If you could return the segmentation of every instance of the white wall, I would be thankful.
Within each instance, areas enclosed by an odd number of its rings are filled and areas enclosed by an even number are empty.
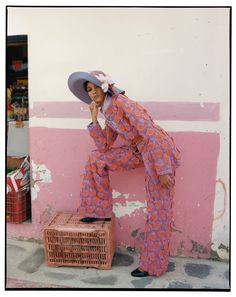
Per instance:
[[[31,80],[31,101],[74,100],[67,87],[67,79],[70,73],[76,71],[86,71],[96,69],[101,69],[110,74],[119,85],[127,90],[129,96],[140,100],[203,101],[227,101],[228,97],[228,9],[166,9],[162,8],[156,9],[149,8],[143,9],[101,8],[9,8],[9,14],[8,35],[22,33],[29,34],[29,73]]]

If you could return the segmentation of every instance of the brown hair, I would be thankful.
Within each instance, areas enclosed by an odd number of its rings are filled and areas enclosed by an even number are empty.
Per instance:
[[[87,93],[87,85],[89,82],[90,81],[86,81],[84,84],[84,88]]]

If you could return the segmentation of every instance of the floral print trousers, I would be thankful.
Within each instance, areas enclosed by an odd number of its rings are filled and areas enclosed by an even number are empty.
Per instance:
[[[173,218],[173,207],[174,185],[169,189],[163,188],[155,171],[147,157],[147,149],[145,145],[142,149],[141,153],[137,152],[130,146],[123,146],[121,147],[114,147],[103,153],[98,150],[92,152],[85,167],[85,172],[83,176],[82,187],[80,195],[81,200],[78,210],[79,214],[85,217],[89,217],[104,218],[112,216],[112,191],[109,180],[109,171],[128,170],[145,166],[145,182],[147,209],[147,218],[144,230],[144,238],[141,250],[139,268],[149,273],[149,275],[154,275],[158,276],[167,271],[169,259],[169,245],[171,234],[171,226]],[[171,176],[174,181],[175,175],[175,168],[172,168]]]

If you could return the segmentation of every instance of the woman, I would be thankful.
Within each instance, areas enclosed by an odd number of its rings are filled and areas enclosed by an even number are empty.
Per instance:
[[[92,121],[87,127],[98,149],[93,151],[88,160],[83,177],[82,188],[80,195],[81,201],[79,212],[83,217],[82,222],[92,222],[98,219],[110,220],[112,213],[112,192],[109,181],[109,171],[134,169],[141,166],[145,166],[145,184],[147,204],[147,219],[144,231],[144,240],[141,252],[139,267],[132,272],[132,276],[143,277],[150,275],[158,276],[167,271],[169,258],[169,244],[171,233],[171,225],[173,217],[172,203],[174,194],[175,176],[175,169],[179,166],[180,152],[176,147],[172,138],[163,129],[156,125],[142,106],[125,96],[123,91],[115,87],[114,83],[109,76],[105,75],[102,71],[94,71],[89,73],[83,72],[75,72],[69,77],[68,84],[73,94],[90,106]],[[119,147],[111,147],[119,134],[129,144]],[[106,128],[102,129],[97,119],[99,107],[106,120]]]

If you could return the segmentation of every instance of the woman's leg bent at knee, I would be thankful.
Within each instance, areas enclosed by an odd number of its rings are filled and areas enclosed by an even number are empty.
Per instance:
[[[112,213],[112,190],[110,186],[109,171],[126,170],[133,169],[137,167],[143,166],[141,156],[134,154],[131,148],[125,146],[123,147],[112,148],[103,154],[97,150],[93,151],[90,156],[85,167],[85,171],[81,187],[80,198],[80,206],[78,210],[82,216],[100,218],[111,217]]]

